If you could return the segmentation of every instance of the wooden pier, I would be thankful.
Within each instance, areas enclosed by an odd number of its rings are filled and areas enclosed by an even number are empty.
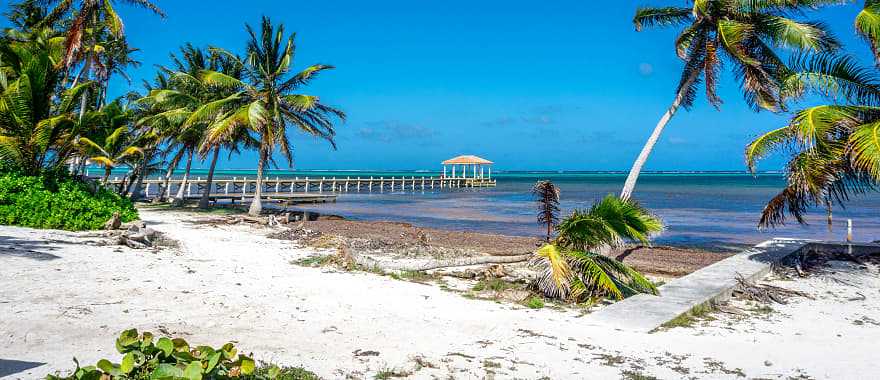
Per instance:
[[[458,178],[442,176],[404,176],[400,177],[324,177],[264,178],[263,183],[262,196],[265,200],[293,203],[306,203],[335,202],[337,193],[364,192],[388,193],[401,192],[434,191],[452,189],[496,187],[496,180],[488,178]],[[256,182],[254,178],[240,177],[213,179],[209,195],[212,200],[239,200],[252,199],[256,189]],[[188,179],[184,191],[184,198],[196,199],[201,197],[207,185],[207,180],[200,177]],[[164,183],[164,179],[148,179],[143,181],[141,192],[145,198],[157,197]],[[174,179],[169,182],[170,191],[166,190],[167,194],[173,197],[178,191],[183,183],[182,179]],[[126,183],[124,178],[115,177],[108,181],[110,185],[121,186]]]

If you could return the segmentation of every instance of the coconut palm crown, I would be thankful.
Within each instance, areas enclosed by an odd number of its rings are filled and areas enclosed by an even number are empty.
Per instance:
[[[641,170],[664,128],[679,107],[690,109],[697,97],[700,83],[704,83],[705,95],[709,103],[719,109],[722,102],[717,93],[718,77],[725,64],[730,68],[739,82],[746,103],[756,111],[763,109],[773,111],[784,110],[784,104],[779,95],[783,85],[782,80],[791,73],[775,50],[782,48],[800,51],[822,52],[836,49],[840,45],[823,24],[816,22],[802,22],[790,18],[805,10],[828,4],[839,4],[839,0],[695,0],[688,2],[692,7],[639,8],[632,21],[639,32],[648,27],[682,27],[674,44],[677,55],[685,62],[673,103],[658,123],[633,165],[621,193],[622,199],[631,196]]]
[[[786,223],[786,214],[805,224],[805,213],[812,207],[822,207],[826,209],[830,229],[832,205],[837,204],[843,206],[850,196],[874,190],[880,178],[880,72],[875,68],[861,67],[853,57],[825,54],[809,57],[796,57],[790,65],[795,71],[786,78],[784,95],[795,100],[808,93],[818,93],[833,102],[811,107],[796,112],[787,125],[759,136],[746,147],[745,156],[747,165],[752,172],[756,171],[758,161],[774,152],[783,151],[792,154],[786,168],[787,184],[765,207],[758,223],[760,227],[771,227]],[[870,43],[876,61],[880,62],[877,46],[880,39],[880,1],[867,1],[863,10],[858,14],[855,24],[857,33]]]

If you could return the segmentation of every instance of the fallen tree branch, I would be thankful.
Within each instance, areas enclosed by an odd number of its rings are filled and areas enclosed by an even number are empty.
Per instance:
[[[813,299],[813,297],[806,293],[798,291],[765,284],[757,284],[744,278],[740,275],[737,275],[737,286],[733,292],[733,297],[766,303],[772,303],[787,304],[786,298],[797,296]]]
[[[347,255],[353,262],[359,266],[367,268],[375,268],[384,271],[422,271],[436,269],[466,266],[486,264],[504,264],[525,262],[534,255],[528,254],[513,256],[482,256],[458,258],[442,260],[433,260],[429,259],[411,260],[407,262],[396,262],[389,260],[379,260],[364,254],[358,253],[353,250],[347,248],[343,248],[343,255]]]

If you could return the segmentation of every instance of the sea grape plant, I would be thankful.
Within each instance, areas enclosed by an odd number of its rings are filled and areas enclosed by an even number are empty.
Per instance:
[[[265,370],[256,371],[255,361],[249,356],[239,354],[232,343],[228,343],[219,348],[213,348],[209,346],[192,346],[181,338],[161,337],[154,341],[154,335],[149,332],[138,333],[137,329],[130,329],[122,332],[116,341],[116,348],[123,356],[119,364],[103,358],[93,366],[80,367],[79,362],[74,359],[77,368],[69,377],[47,376],[47,380],[94,380],[117,379],[185,380],[220,379],[277,379],[283,370],[274,365]]]

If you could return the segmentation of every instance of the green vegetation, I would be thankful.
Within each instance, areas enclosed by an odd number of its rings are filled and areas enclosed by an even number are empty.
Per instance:
[[[491,278],[487,279],[481,280],[475,284],[471,289],[478,292],[488,290],[496,292],[501,292],[505,290],[510,289],[514,287],[514,285],[501,279],[497,278]]]
[[[786,87],[785,78],[791,72],[774,49],[815,52],[835,50],[839,44],[821,23],[797,21],[789,17],[820,6],[841,3],[821,0],[793,1],[777,1],[759,0],[751,1],[720,0],[716,1],[693,1],[690,8],[675,6],[637,9],[633,22],[637,31],[647,27],[682,27],[675,41],[676,53],[685,63],[673,102],[656,126],[633,165],[620,195],[624,199],[630,198],[642,168],[666,125],[680,106],[689,110],[696,100],[700,83],[704,83],[706,99],[719,110],[722,102],[716,92],[720,72],[724,66],[730,68],[740,84],[746,103],[757,111],[762,109],[777,112],[785,108],[779,92]]]
[[[252,358],[240,354],[231,342],[219,348],[213,348],[209,346],[192,346],[181,338],[161,337],[154,341],[153,334],[146,332],[139,334],[137,330],[131,329],[122,332],[116,342],[116,348],[123,356],[120,362],[116,363],[103,359],[93,366],[80,367],[79,363],[74,359],[77,366],[71,375],[64,377],[53,375],[46,376],[50,380],[93,380],[114,378],[139,380],[170,379],[200,380],[207,379],[297,380],[315,380],[319,378],[313,373],[301,368],[287,367],[283,368],[273,365],[258,365]]]
[[[810,107],[796,112],[787,126],[770,131],[758,137],[747,146],[745,156],[750,170],[755,171],[757,161],[774,152],[791,152],[791,157],[785,168],[787,184],[764,208],[758,224],[762,227],[772,227],[784,224],[787,213],[799,223],[805,223],[804,215],[810,207],[821,207],[826,210],[829,229],[832,223],[832,207],[836,203],[842,206],[853,195],[875,190],[880,177],[880,103],[880,72],[875,68],[862,67],[854,57],[824,54],[816,56],[803,56],[794,58],[792,66],[796,71],[786,77],[784,96],[793,99],[799,99],[810,93],[824,96],[832,103]],[[877,47],[880,42],[880,9],[876,2],[869,1],[857,16],[855,24],[857,33],[870,43],[875,61],[880,58]]]
[[[703,304],[697,305],[687,312],[661,325],[662,328],[687,327],[691,327],[699,321],[708,321],[716,319],[710,315],[715,310],[715,306],[711,303],[705,303]]]
[[[117,211],[123,223],[137,219],[137,212],[130,201],[106,189],[99,187],[96,192],[83,182],[67,179],[60,179],[47,176],[26,176],[10,173],[0,174],[0,224],[15,225],[37,228],[46,228],[70,230],[88,230],[99,229]]]
[[[628,240],[649,243],[649,235],[663,230],[662,222],[632,200],[625,200],[609,195],[596,203],[587,211],[576,210],[556,227],[557,235],[555,240],[538,250],[531,263],[540,270],[537,287],[547,297],[580,302],[596,297],[606,297],[621,299],[631,294],[642,293],[657,294],[656,286],[638,272],[621,262],[593,251],[600,249],[619,246]]]
[[[335,121],[344,119],[344,113],[319,101],[318,97],[299,93],[318,73],[333,68],[328,65],[313,65],[296,74],[290,72],[294,56],[293,36],[284,40],[284,27],[264,19],[259,33],[246,25],[249,40],[243,58],[221,48],[199,48],[187,43],[171,58],[172,64],[160,67],[153,81],[144,83],[145,93],[132,92],[108,102],[107,91],[112,77],[127,79],[126,68],[140,64],[131,57],[138,50],[127,45],[121,17],[110,3],[91,0],[54,2],[22,0],[9,5],[8,19],[11,26],[0,34],[0,158],[1,174],[10,171],[32,177],[59,176],[80,180],[88,164],[103,167],[101,182],[106,184],[113,169],[128,168],[123,183],[114,190],[122,196],[137,200],[145,177],[165,168],[165,181],[158,191],[161,199],[171,198],[169,181],[180,163],[185,163],[182,182],[172,200],[180,207],[194,158],[212,160],[200,207],[207,207],[214,169],[222,149],[231,155],[245,149],[258,149],[260,159],[258,185],[276,147],[292,163],[292,148],[286,129],[294,128],[333,142]],[[164,12],[149,0],[123,1],[164,17]],[[259,212],[259,196],[250,211]],[[70,228],[96,224],[89,221]],[[104,200],[103,191],[92,191]]]
[[[524,301],[524,305],[532,309],[539,309],[543,308],[545,305],[543,298],[533,296],[531,297],[530,297]]]

